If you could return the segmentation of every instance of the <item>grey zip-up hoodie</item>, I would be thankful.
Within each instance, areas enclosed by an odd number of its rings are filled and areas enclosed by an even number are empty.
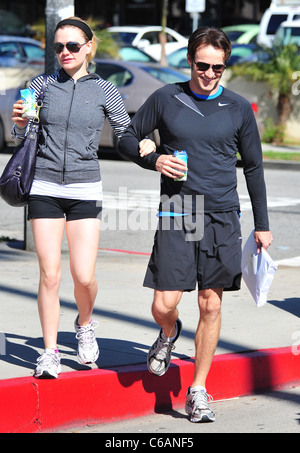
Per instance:
[[[35,179],[53,182],[60,184],[66,184],[82,182],[95,182],[101,180],[97,151],[99,147],[100,137],[106,115],[107,116],[117,136],[121,136],[130,121],[125,109],[121,96],[113,84],[102,79],[96,74],[89,74],[75,81],[62,69],[47,78],[47,86],[43,103],[40,114],[41,131],[36,164]],[[30,86],[38,95],[44,78],[41,76],[33,80]],[[16,142],[24,138],[24,131],[14,126],[13,132]]]

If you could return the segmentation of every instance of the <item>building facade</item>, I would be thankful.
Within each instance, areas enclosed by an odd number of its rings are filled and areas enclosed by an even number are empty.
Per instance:
[[[75,8],[75,14],[83,18],[94,17],[101,21],[103,26],[112,25],[157,25],[161,24],[163,0],[84,0],[74,0]],[[199,25],[211,25],[219,27],[239,23],[259,23],[263,13],[269,6],[271,0],[206,0],[206,11],[199,17]],[[46,0],[31,0],[29,3],[22,0],[0,0],[0,8],[11,11],[18,15],[25,23],[32,24],[41,19],[45,16]],[[189,35],[192,31],[192,19],[189,14],[185,12],[186,0],[168,0],[168,12],[167,25],[185,35]]]

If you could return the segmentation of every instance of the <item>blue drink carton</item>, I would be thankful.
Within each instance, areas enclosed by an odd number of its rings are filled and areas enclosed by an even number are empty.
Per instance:
[[[188,160],[187,156],[187,152],[185,151],[174,151],[174,157],[183,160],[187,168],[187,160]],[[186,181],[187,179],[187,172],[186,170],[184,176],[179,177],[173,180],[178,181]]]
[[[33,89],[22,89],[24,90],[20,90],[21,98],[23,101],[25,109],[25,111],[22,116],[24,118],[36,118],[37,114],[37,105],[35,95],[35,90]]]

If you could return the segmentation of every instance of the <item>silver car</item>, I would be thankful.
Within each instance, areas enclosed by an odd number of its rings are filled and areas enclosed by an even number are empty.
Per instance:
[[[127,62],[103,59],[103,60],[96,59],[95,64],[91,70],[115,85],[119,91],[123,99],[128,114],[132,117],[154,91],[169,83],[181,82],[189,80],[188,76],[176,70],[153,63]],[[5,144],[13,144],[11,133],[11,129],[13,125],[11,120],[12,106],[15,101],[20,98],[19,89],[12,88],[3,93],[0,92],[0,151],[4,148]],[[100,143],[100,148],[111,148],[111,151],[115,152],[116,144],[116,138],[108,121],[106,120],[102,131]],[[150,137],[159,145],[159,137],[156,130]],[[0,79],[1,77],[1,67],[0,69]]]
[[[0,35],[0,67],[10,67],[21,66],[25,67],[29,65],[39,65],[42,69],[44,66],[45,54],[45,50],[41,42],[27,37],[4,35]]]

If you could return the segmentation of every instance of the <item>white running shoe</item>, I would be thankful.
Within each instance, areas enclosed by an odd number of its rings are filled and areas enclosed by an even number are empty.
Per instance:
[[[207,394],[205,389],[196,390],[198,388],[189,388],[187,392],[185,409],[186,413],[190,416],[190,421],[195,423],[200,422],[215,422],[215,414],[210,408],[208,403],[214,399],[209,395]]]
[[[85,326],[79,326],[78,323],[79,314],[74,323],[76,334],[76,338],[78,341],[77,359],[80,364],[87,364],[96,362],[99,356],[99,350],[97,342],[95,336],[94,329],[99,326],[97,321],[92,321],[89,325]]]
[[[37,360],[37,366],[34,375],[35,378],[46,379],[56,379],[61,372],[60,357],[59,353],[51,349],[46,349],[43,353]]]
[[[163,332],[161,328],[160,333],[157,339],[150,349],[148,353],[147,360],[147,365],[149,372],[154,374],[160,376],[164,375],[167,371],[170,365],[171,357],[172,350],[174,350],[175,346],[174,344],[180,335],[182,328],[182,324],[179,318],[176,322],[177,332],[175,337],[172,342],[165,340],[162,336]]]

